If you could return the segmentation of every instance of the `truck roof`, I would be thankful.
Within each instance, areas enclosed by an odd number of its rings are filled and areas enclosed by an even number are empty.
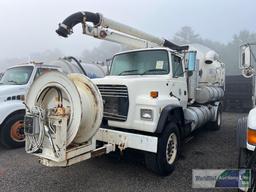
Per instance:
[[[119,55],[120,54],[134,52],[139,51],[154,50],[164,50],[169,51],[174,53],[178,53],[178,52],[169,48],[165,47],[155,47],[153,48],[148,48],[134,49],[125,51],[119,52],[116,54],[114,55]]]
[[[23,64],[15,65],[11,67],[8,68],[8,69],[17,67],[30,66],[34,67],[35,68],[60,68],[60,67],[52,65],[48,65],[41,63],[43,64],[39,63],[41,64],[31,63],[27,63],[29,64]]]

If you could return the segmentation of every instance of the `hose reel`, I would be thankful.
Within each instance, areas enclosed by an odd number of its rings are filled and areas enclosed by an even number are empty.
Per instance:
[[[59,72],[49,72],[39,77],[32,85],[26,97],[26,104],[28,108],[27,115],[34,116],[37,121],[39,122],[33,123],[34,128],[32,130],[40,129],[37,131],[25,131],[28,141],[31,146],[26,145],[26,149],[28,152],[30,147],[34,153],[36,148],[39,148],[40,143],[42,144],[48,137],[53,148],[55,148],[54,143],[55,134],[51,119],[53,117],[63,117],[67,118],[67,125],[66,142],[65,140],[66,147],[72,143],[79,144],[89,141],[96,133],[101,123],[103,115],[103,105],[101,95],[97,87],[92,83],[90,79],[83,75],[79,74],[71,74],[67,76]],[[42,136],[42,131],[44,134],[44,140],[40,137],[39,132]],[[36,142],[37,147],[33,146]]]

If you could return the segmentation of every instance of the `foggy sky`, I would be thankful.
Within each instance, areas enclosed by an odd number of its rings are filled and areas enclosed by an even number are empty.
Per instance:
[[[85,36],[81,34],[81,26],[75,27],[73,35],[66,39],[57,36],[55,32],[59,23],[63,21],[66,17],[75,12],[80,11],[100,12],[107,17],[127,24],[159,37],[172,38],[174,34],[183,26],[191,26],[195,32],[199,34],[204,38],[219,41],[225,43],[231,40],[234,34],[246,29],[252,32],[256,32],[255,10],[256,4],[256,0],[156,0],[75,0],[0,0],[0,59],[18,57],[28,57],[31,53],[44,51],[48,49],[58,49],[64,52],[64,54],[77,56],[81,54],[84,49],[91,49],[99,44],[100,41]]]

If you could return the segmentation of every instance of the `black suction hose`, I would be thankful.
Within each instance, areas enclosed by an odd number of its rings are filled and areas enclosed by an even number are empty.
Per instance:
[[[91,22],[96,26],[100,24],[100,18],[101,18],[99,13],[83,12],[79,12],[75,13],[66,18],[60,25],[59,23],[59,27],[56,31],[57,34],[63,37],[68,37],[72,32],[72,28],[76,25],[84,22],[84,19],[86,19],[86,22]]]
[[[83,12],[78,12],[76,13],[75,13],[66,18],[60,25],[59,23],[59,27],[56,31],[57,34],[65,38],[72,33],[72,28],[76,25],[80,23],[88,22],[92,22],[95,26],[97,26],[101,24],[101,16],[99,13]],[[164,40],[164,42],[163,46],[175,50],[179,51],[188,50],[189,46],[179,46],[167,40]]]
[[[79,61],[74,57],[72,56],[67,57],[63,58],[69,60],[74,60],[81,70],[85,76],[88,76],[86,72]]]

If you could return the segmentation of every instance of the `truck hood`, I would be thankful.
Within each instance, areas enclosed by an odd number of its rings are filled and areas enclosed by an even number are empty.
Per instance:
[[[25,95],[27,88],[26,86],[20,85],[0,85],[0,102],[2,102],[8,98],[9,97],[20,95]]]
[[[140,93],[145,93],[149,95],[150,91],[158,91],[161,96],[161,92],[169,90],[165,88],[171,85],[169,85],[170,79],[168,75],[164,76],[161,75],[157,76],[141,76],[137,75],[139,76],[108,76],[103,78],[93,79],[92,81],[96,84],[107,85],[111,84],[112,85],[126,85],[128,89],[129,92],[137,92],[137,96]]]
[[[109,120],[108,122],[109,126],[123,128],[127,129],[144,131],[149,132],[154,132],[157,126],[157,124],[161,111],[166,105],[167,103],[171,103],[176,105],[180,105],[180,102],[175,98],[170,96],[173,86],[173,82],[171,80],[169,75],[150,75],[145,76],[137,75],[138,76],[132,75],[134,76],[108,76],[104,78],[96,79],[92,80],[99,88],[103,96],[103,101],[110,105],[104,106],[111,112],[107,112],[111,117],[111,113],[115,115],[117,110],[117,114],[120,114],[118,105],[122,102],[109,99],[110,98],[115,99],[116,95],[125,94],[124,88],[120,88],[120,85],[126,86],[128,90],[128,103],[126,101],[121,104],[120,110],[126,110],[128,105],[128,111],[127,116],[123,111],[121,116],[127,117],[126,121],[121,121]],[[154,120],[146,122],[141,120],[140,113],[140,109],[152,109],[154,115],[153,116]],[[158,94],[157,98],[152,98],[150,92],[157,90]],[[107,98],[109,100],[106,102]]]

